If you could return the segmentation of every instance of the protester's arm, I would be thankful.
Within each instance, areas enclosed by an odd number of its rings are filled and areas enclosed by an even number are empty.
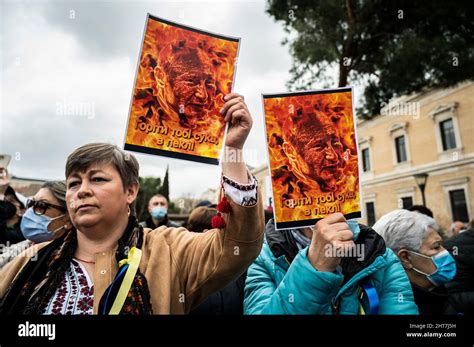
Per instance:
[[[233,147],[225,146],[222,161],[222,171],[223,175],[239,183],[244,184],[249,184],[249,179],[247,173],[247,168],[243,159],[243,150],[238,148]]]
[[[3,269],[6,264],[7,264],[14,259],[22,252],[26,249],[32,246],[33,242],[29,240],[25,240],[20,242],[4,248],[3,252],[0,256],[0,269]]]
[[[203,234],[190,233],[183,229],[171,242],[172,261],[177,265],[185,296],[185,310],[188,311],[197,305],[211,293],[220,289],[242,274],[258,255],[263,242],[264,222],[263,207],[258,196],[257,182],[248,172],[242,156],[242,150],[247,137],[252,126],[252,119],[242,96],[238,94],[232,93],[224,96],[225,104],[221,112],[229,126],[226,137],[222,166],[223,176],[221,184],[224,188],[225,194],[231,206],[230,212],[221,214],[227,224],[224,228],[211,230]]]
[[[379,294],[379,314],[397,314],[414,315],[418,314],[418,308],[414,301],[414,298],[410,283],[405,271],[400,262],[392,250],[387,249],[387,255],[386,260],[389,265],[384,271],[383,279],[381,285],[381,291]]]
[[[252,118],[245,103],[243,96],[235,93],[230,93],[223,98],[226,102],[221,112],[225,116],[225,120],[228,124],[228,128],[222,162],[222,168],[223,174],[232,180],[244,184],[248,183],[247,170],[243,159],[242,150],[245,142],[251,129],[253,123]]]
[[[343,281],[343,274],[336,272],[321,272],[315,269],[308,260],[307,254],[308,248],[304,249],[296,256],[281,282],[277,286],[273,277],[266,268],[263,252],[270,252],[265,243],[262,253],[250,267],[248,271],[245,289],[244,314],[326,314],[331,312],[331,300],[336,294]]]
[[[21,270],[26,264],[30,259],[35,260],[38,250],[47,243],[44,243],[40,245],[35,245],[25,250],[9,262],[1,269],[0,274],[0,299],[4,297],[9,287],[12,283]]]
[[[246,291],[246,313],[297,314],[323,314],[329,312],[332,298],[336,295],[339,287],[343,280],[343,275],[335,271],[341,260],[334,254],[330,254],[326,252],[328,246],[338,249],[348,247],[353,247],[353,234],[343,215],[339,213],[335,213],[317,222],[314,229],[310,245],[296,256],[282,281],[277,287],[271,287],[271,277],[267,278],[264,285],[258,283],[262,278],[266,276],[263,264],[257,261],[249,271],[249,276],[254,277],[248,279]],[[266,299],[260,301],[256,298],[259,296]],[[289,298],[294,298],[291,303]]]

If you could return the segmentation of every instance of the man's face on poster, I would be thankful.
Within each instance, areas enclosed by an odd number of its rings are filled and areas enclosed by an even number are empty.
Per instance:
[[[343,175],[343,169],[345,165],[344,154],[344,148],[336,129],[329,124],[312,125],[307,124],[298,127],[292,139],[291,144],[297,154],[298,159],[292,164],[298,166],[300,170],[307,176],[317,181],[323,190],[333,190],[337,181],[341,179]]]
[[[169,83],[170,92],[174,95],[168,99],[170,105],[178,114],[183,115],[189,120],[195,118],[202,119],[206,112],[212,107],[217,89],[216,82],[208,65],[203,62],[195,50],[190,50],[185,54],[178,57],[169,67],[167,79]]]

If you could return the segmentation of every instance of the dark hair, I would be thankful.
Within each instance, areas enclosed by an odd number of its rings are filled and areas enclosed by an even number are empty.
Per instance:
[[[188,219],[187,224],[187,230],[194,232],[202,232],[206,229],[212,229],[212,223],[211,225],[212,217],[217,214],[217,210],[215,208],[211,208],[203,206],[201,206],[192,210]]]
[[[44,183],[41,187],[41,188],[45,188],[49,190],[58,201],[60,206],[65,207],[63,208],[67,209],[67,205],[65,197],[66,193],[66,185],[64,181],[51,181]]]
[[[20,209],[25,209],[26,207],[24,203],[18,198],[17,194],[14,189],[10,186],[7,186],[7,187],[4,194],[6,196],[4,197],[11,196],[13,200],[19,204]],[[9,201],[12,203],[14,202]],[[6,198],[5,200],[7,200]]]
[[[115,145],[104,143],[91,143],[82,146],[73,151],[68,157],[67,159],[65,171],[66,179],[73,173],[86,171],[92,164],[113,164],[121,177],[124,190],[125,190],[132,184],[139,184],[139,165],[137,160],[132,154],[124,152]]]
[[[15,216],[16,212],[16,206],[10,202],[4,200],[0,200],[0,224],[4,224],[7,220]]]
[[[207,200],[203,200],[199,202],[198,202],[195,207],[195,208],[200,207],[206,207],[215,208],[216,206],[216,204],[211,202],[212,201]]]
[[[418,212],[428,216],[432,218],[433,218],[433,213],[430,209],[425,206],[421,205],[414,205],[407,209],[410,211]]]

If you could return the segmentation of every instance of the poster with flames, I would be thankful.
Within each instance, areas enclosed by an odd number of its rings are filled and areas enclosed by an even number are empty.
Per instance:
[[[352,87],[326,90],[279,94],[263,95],[266,135],[274,206],[273,210],[277,229],[286,229],[298,227],[312,226],[320,219],[337,212],[343,213],[347,219],[361,217],[360,190],[358,154],[352,96]]]
[[[224,115],[219,114],[224,103],[223,97],[232,91],[240,39],[207,32],[168,21],[148,14],[135,81],[125,138],[124,149],[132,151],[217,165],[224,141],[225,129]]]

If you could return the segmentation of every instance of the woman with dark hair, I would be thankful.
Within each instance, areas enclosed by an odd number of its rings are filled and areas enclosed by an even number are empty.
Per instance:
[[[257,180],[249,174],[243,161],[241,151],[252,125],[252,120],[242,96],[232,93],[223,98],[226,102],[221,111],[229,125],[223,156],[235,160],[222,163],[222,207],[213,229],[205,233],[190,233],[187,229],[162,226],[154,230],[141,228],[136,218],[133,206],[139,187],[138,179],[139,165],[134,156],[121,150],[117,146],[100,143],[88,144],[77,149],[68,157],[65,170],[67,189],[66,198],[68,211],[75,228],[52,242],[34,246],[34,256],[19,255],[0,272],[0,314],[186,314],[212,293],[220,289],[243,273],[260,251],[263,240],[263,212],[261,204],[257,202]],[[235,151],[237,155],[225,155]],[[240,256],[234,256],[237,249]]]
[[[72,228],[72,224],[67,213],[67,206],[65,198],[66,192],[66,184],[62,181],[45,182],[32,199],[27,201],[27,210],[23,215],[21,221],[20,228],[25,240],[5,248],[0,256],[0,268],[1,268],[23,251],[35,244],[52,240],[59,237]]]
[[[66,191],[66,184],[62,181],[53,181],[45,183],[34,197],[27,202],[28,209],[23,216],[21,226],[23,236],[28,240],[38,243],[49,241],[61,236],[65,232],[71,229],[72,226],[67,209],[67,204],[65,199]]]

